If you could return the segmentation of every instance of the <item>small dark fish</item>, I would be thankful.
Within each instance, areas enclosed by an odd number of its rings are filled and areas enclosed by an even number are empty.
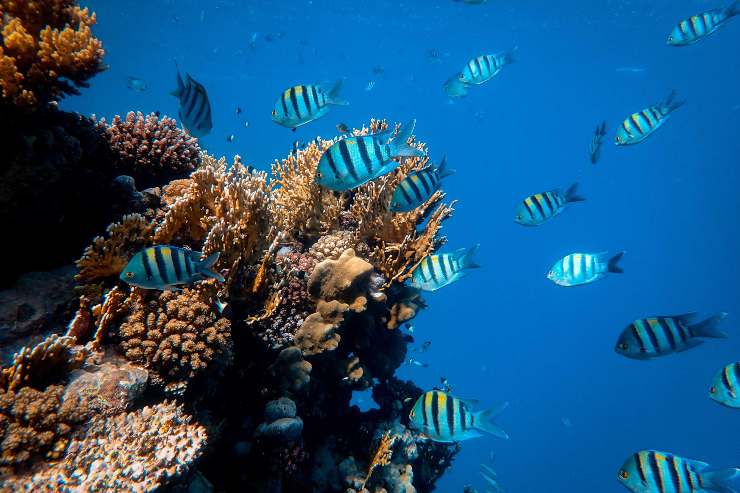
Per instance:
[[[344,123],[338,123],[336,126],[337,131],[341,133],[345,133],[349,132],[349,130],[348,126]]]
[[[143,92],[147,90],[148,85],[144,80],[134,77],[129,76],[127,80],[127,87],[132,90],[138,92]]]
[[[299,140],[297,140],[293,142],[292,149],[290,153],[293,157],[297,157],[298,151],[305,145]]]
[[[441,53],[439,49],[435,48],[431,48],[433,49],[429,49],[427,53],[428,57],[432,59],[437,60],[441,57]]]
[[[229,143],[232,143],[235,139],[235,138],[234,134],[232,134],[226,137],[226,141]]]
[[[372,73],[376,75],[381,75],[385,73],[385,70],[383,66],[377,65],[379,66],[374,66],[372,70]]]
[[[419,348],[415,348],[414,351],[419,352],[423,352],[427,351],[430,347],[432,343],[432,341],[425,341]]]
[[[236,107],[236,114],[239,115],[242,113],[242,109],[240,107]]]
[[[445,377],[440,377],[440,382],[442,386],[442,390],[447,393],[451,393],[452,391],[451,385],[449,383],[448,379]]]
[[[155,116],[159,118],[161,116],[161,112],[158,110],[157,110],[154,112]]]
[[[602,146],[603,140],[606,134],[606,122],[604,121],[599,125],[597,125],[591,142],[589,146],[589,152],[590,160],[592,164],[596,164],[598,162],[600,155],[600,151]]]

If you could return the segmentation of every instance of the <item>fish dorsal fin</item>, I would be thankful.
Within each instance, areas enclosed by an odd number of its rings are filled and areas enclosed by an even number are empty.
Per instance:
[[[479,405],[479,400],[473,399],[462,399],[458,398],[459,401],[469,410]]]
[[[684,463],[685,461],[691,468],[697,472],[701,472],[705,470],[709,467],[708,463],[696,460],[688,459],[684,459]]]

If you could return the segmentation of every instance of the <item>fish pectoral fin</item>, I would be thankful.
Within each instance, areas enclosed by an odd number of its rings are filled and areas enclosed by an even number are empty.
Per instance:
[[[183,289],[175,286],[173,285],[168,285],[163,288],[164,291],[179,292],[183,292]]]

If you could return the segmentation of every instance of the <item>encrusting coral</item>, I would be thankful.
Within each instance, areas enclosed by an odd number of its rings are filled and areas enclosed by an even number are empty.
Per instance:
[[[200,163],[200,149],[197,140],[178,127],[176,121],[165,116],[161,118],[154,114],[145,116],[141,113],[129,112],[124,119],[116,115],[109,125],[103,118],[98,124],[97,128],[109,143],[114,155],[113,166],[117,173],[133,177],[139,189],[163,184],[175,178],[182,178],[195,169]]]
[[[104,52],[101,42],[92,35],[91,27],[96,23],[95,13],[91,14],[88,9],[82,9],[72,0],[1,0],[0,5],[0,17],[2,21],[2,45],[0,49],[0,75],[1,103],[32,109],[69,94],[78,94],[77,87],[86,87],[86,81],[105,68],[102,63]]]

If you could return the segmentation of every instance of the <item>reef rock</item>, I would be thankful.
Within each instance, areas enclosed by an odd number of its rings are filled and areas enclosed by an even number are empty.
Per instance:
[[[273,439],[285,442],[295,441],[299,439],[303,430],[303,422],[300,417],[296,417],[296,406],[294,402],[287,398],[281,398],[267,403],[265,411],[265,422],[260,424],[256,430],[256,436],[268,439]]]

